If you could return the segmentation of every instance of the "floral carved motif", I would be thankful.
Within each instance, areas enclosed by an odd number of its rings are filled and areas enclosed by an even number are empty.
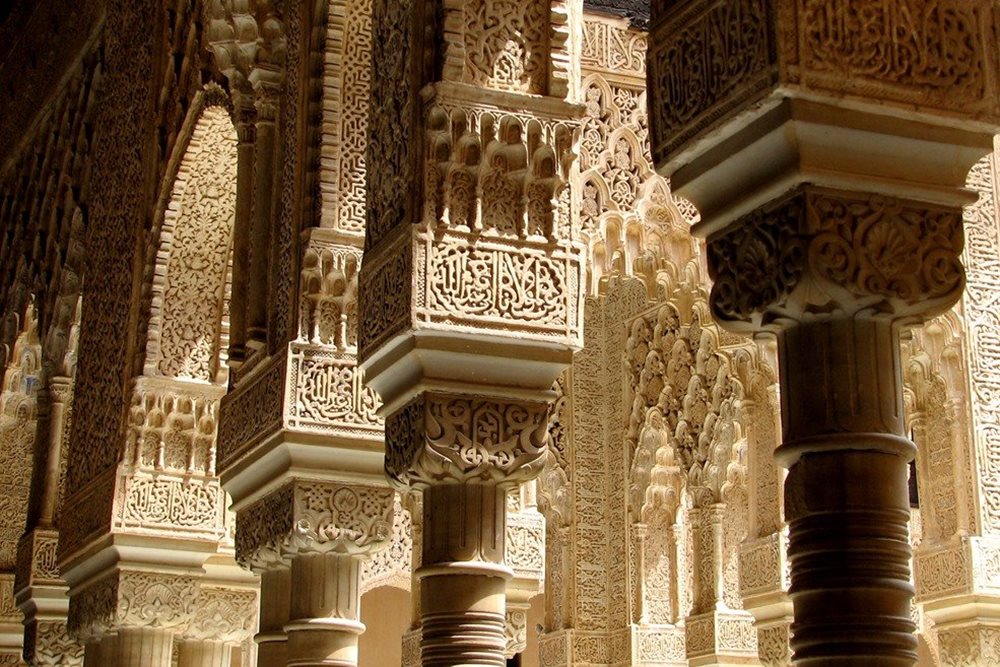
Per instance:
[[[709,268],[715,281],[711,299],[713,314],[729,324],[752,323],[758,329],[811,314],[822,314],[833,309],[855,310],[869,308],[898,317],[942,310],[957,299],[965,282],[960,256],[962,246],[961,215],[957,209],[937,208],[877,195],[861,195],[806,188],[786,199],[749,215],[730,231],[709,240]]]
[[[170,377],[215,382],[219,367],[220,342],[219,334],[236,201],[236,135],[225,107],[210,107],[202,113],[180,165],[171,198],[164,216],[157,262],[157,275],[153,285],[153,311],[150,323],[150,371]]]
[[[410,511],[404,508],[397,496],[394,506],[394,516],[391,541],[386,548],[377,551],[362,564],[362,593],[384,585],[394,585],[398,587],[409,588],[411,584],[411,569],[413,544],[413,523]]]
[[[25,636],[26,644],[26,655],[30,655],[29,664],[35,667],[82,667],[84,656],[84,646],[70,635],[65,622],[53,622],[43,621],[37,623],[33,630],[26,632]]]
[[[465,82],[496,89],[533,93],[546,92],[549,39],[549,0],[470,0],[464,4]]]
[[[258,609],[258,595],[256,591],[231,588],[221,588],[202,585],[199,590],[197,603],[191,620],[185,631],[185,637],[203,640],[237,643],[245,640],[252,636],[256,628]]]
[[[195,578],[133,570],[120,570],[104,577],[82,590],[71,599],[69,622],[70,633],[82,639],[99,636],[108,630],[124,625],[143,627],[174,629],[184,627],[192,618],[197,606],[198,586]]]
[[[504,653],[509,659],[522,652],[527,648],[527,636],[528,614],[526,609],[518,608],[507,608],[505,615],[505,625],[504,632],[506,641],[506,645]]]
[[[296,480],[240,512],[237,520],[236,543],[237,558],[251,568],[264,568],[298,553],[327,552],[350,554],[369,554],[386,546],[393,537],[395,493],[387,487],[350,486],[328,483]]]
[[[511,402],[432,393],[425,393],[389,418],[386,427],[386,471],[392,481],[402,486],[433,483],[440,480],[497,482],[512,483],[541,469],[547,448],[549,408],[547,403]]]

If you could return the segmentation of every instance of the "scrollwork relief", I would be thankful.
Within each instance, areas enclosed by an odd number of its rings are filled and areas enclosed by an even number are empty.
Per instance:
[[[713,314],[731,326],[752,322],[759,329],[812,314],[821,314],[835,308],[847,310],[874,309],[894,317],[938,312],[955,302],[965,282],[961,261],[961,215],[957,209],[938,208],[879,195],[861,195],[806,187],[778,203],[748,215],[731,231],[709,240],[709,268],[715,282],[711,301]]]
[[[405,486],[415,483],[426,484],[445,479],[460,481],[494,481],[511,484],[540,470],[544,462],[548,439],[548,422],[550,407],[547,403],[511,402],[441,394],[426,393],[388,418],[386,430],[387,449],[386,472],[395,483]]]
[[[297,480],[287,484],[239,513],[237,520],[236,543],[237,558],[248,567],[259,569],[284,561],[298,553],[328,552],[348,554],[369,555],[389,545],[392,539],[395,520],[395,493],[387,487],[356,486]]]

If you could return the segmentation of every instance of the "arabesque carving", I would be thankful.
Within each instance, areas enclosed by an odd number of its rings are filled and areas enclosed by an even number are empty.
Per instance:
[[[392,481],[402,486],[431,484],[440,480],[463,482],[473,481],[512,484],[541,470],[547,445],[550,408],[547,403],[511,402],[434,393],[425,393],[389,418],[386,427],[386,471]]]

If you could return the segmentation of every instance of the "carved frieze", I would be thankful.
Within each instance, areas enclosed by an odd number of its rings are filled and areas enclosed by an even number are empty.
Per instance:
[[[228,588],[203,585],[199,588],[197,602],[190,622],[185,630],[184,636],[191,639],[238,643],[250,638],[256,630],[259,601],[258,591],[250,589]]]
[[[375,414],[380,402],[374,391],[365,385],[353,354],[343,353],[326,346],[293,344],[289,348],[290,369],[288,383],[296,389],[289,395],[285,410],[285,422],[288,428],[299,431],[318,432],[356,438],[381,439],[383,424],[381,418]]]
[[[657,163],[667,162],[698,136],[769,98],[807,96],[837,99],[847,96],[921,110],[936,115],[963,113],[997,118],[999,109],[994,92],[997,60],[986,36],[993,32],[994,15],[989,1],[937,0],[928,4],[920,0],[866,0],[861,3],[818,0],[740,0],[733,2],[699,1],[655,4],[649,60],[653,119],[653,153]]]
[[[603,20],[596,17],[587,17],[583,24],[583,35],[581,57],[581,65],[586,71],[601,70],[617,76],[625,74],[643,77],[646,71],[646,53],[648,40],[645,32],[627,27],[616,21]]]
[[[648,64],[653,102],[651,106],[652,152],[656,163],[663,162],[677,149],[722,118],[769,92],[778,79],[778,47],[775,22],[777,0],[738,0],[734,2],[701,2],[671,3],[672,10],[660,9],[654,16]]]

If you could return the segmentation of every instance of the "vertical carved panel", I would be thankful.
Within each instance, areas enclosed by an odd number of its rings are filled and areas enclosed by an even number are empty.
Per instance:
[[[549,0],[470,0],[464,4],[464,29],[465,73],[462,81],[485,87],[511,91],[544,94],[547,88],[549,36]]]
[[[969,333],[968,350],[968,371],[971,390],[973,427],[978,470],[980,514],[983,534],[1000,534],[1000,449],[995,444],[1000,441],[1000,410],[996,408],[995,389],[1000,382],[1000,276],[994,269],[1000,261],[1000,232],[998,228],[995,175],[997,157],[993,154],[983,159],[970,173],[969,183],[979,194],[980,198],[976,205],[967,210],[965,218],[965,263],[967,280],[963,303]]]
[[[165,211],[153,287],[153,311],[150,320],[150,337],[153,342],[146,348],[151,362],[147,370],[170,377],[214,383],[219,372],[220,333],[236,197],[236,135],[225,108],[208,106],[198,119],[174,183],[171,199]]]
[[[36,424],[36,402],[41,364],[41,347],[37,338],[33,307],[27,314],[26,328],[19,337],[12,351],[10,362],[3,377],[3,390],[0,394],[0,571],[13,572],[17,559],[17,544],[25,527],[31,481],[32,459],[35,448]]]

